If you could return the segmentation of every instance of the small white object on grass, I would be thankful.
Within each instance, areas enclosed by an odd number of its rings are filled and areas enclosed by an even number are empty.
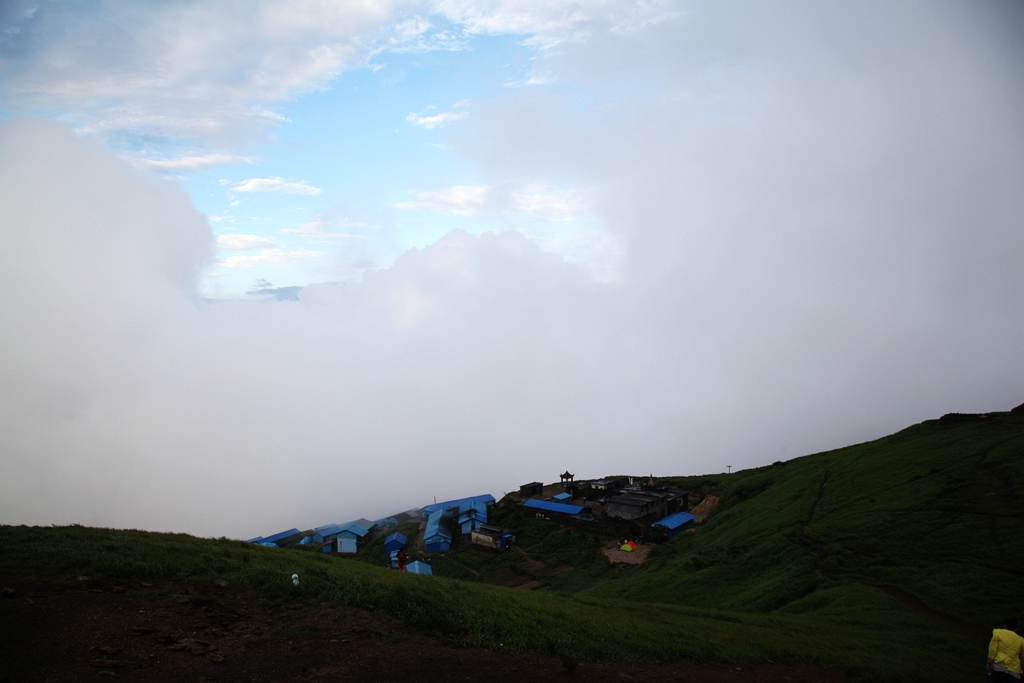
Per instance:
[[[299,579],[298,574],[293,574],[291,578],[292,580],[293,585],[298,586],[299,584]]]

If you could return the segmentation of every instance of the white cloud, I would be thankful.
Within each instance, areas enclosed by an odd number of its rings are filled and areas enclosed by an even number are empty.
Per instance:
[[[229,154],[204,154],[206,155],[189,156],[163,160],[155,159],[137,159],[133,161],[134,164],[143,168],[160,171],[190,171],[205,170],[216,165],[223,165],[243,162],[248,163],[252,162],[252,158]]]
[[[449,187],[439,191],[420,191],[414,192],[415,200],[395,204],[395,208],[399,209],[453,214],[454,215],[470,216],[479,214],[486,204],[491,190],[488,186],[477,186],[461,185]]]
[[[289,181],[278,177],[271,178],[253,178],[242,181],[236,184],[231,188],[232,192],[256,193],[261,192],[279,192],[288,194],[309,195],[317,195],[322,193],[322,189],[300,182]]]
[[[420,14],[400,19],[385,30],[385,38],[375,45],[372,54],[376,55],[385,51],[398,53],[425,52],[437,50],[456,51],[467,49],[468,43],[466,35],[461,31],[437,30],[429,19]]]
[[[322,240],[347,238],[360,239],[366,239],[365,235],[339,232],[329,232],[330,228],[337,227],[366,227],[365,223],[353,222],[313,221],[300,225],[296,228],[283,229],[279,231],[282,234]]]
[[[244,536],[362,516],[373,518],[440,497],[496,492],[568,467],[587,477],[622,471],[623,463],[642,472],[684,474],[771,463],[785,445],[792,456],[873,438],[945,412],[1003,410],[1020,403],[1024,376],[1024,197],[1024,84],[1019,75],[1021,48],[982,6],[880,3],[731,7],[705,2],[687,31],[654,26],[633,37],[607,34],[545,58],[581,99],[548,89],[510,89],[491,106],[474,107],[471,136],[453,142],[492,183],[420,197],[437,209],[496,214],[513,209],[571,215],[573,202],[554,189],[502,184],[501,178],[543,177],[551,187],[589,188],[581,197],[622,246],[621,278],[609,287],[517,233],[451,234],[349,284],[307,286],[295,302],[221,302],[208,306],[195,297],[195,281],[212,259],[213,235],[179,188],[132,170],[96,142],[37,122],[0,122],[0,397],[4,477],[0,477],[0,519],[13,524],[78,523]],[[388,490],[325,491],[323,482],[365,480],[386,477]]]
[[[586,3],[570,2],[547,2],[543,0],[441,0],[434,5],[435,10],[470,33],[490,35],[512,34],[526,36],[526,43],[546,50],[563,42],[580,42],[604,30],[627,32],[660,22],[679,14],[676,3],[666,0],[644,0],[637,2],[620,2],[616,0],[598,0]]]
[[[322,258],[325,254],[321,252],[302,249],[288,251],[280,248],[261,249],[258,255],[246,256],[231,256],[217,262],[216,265],[229,268],[248,267],[266,264],[276,264],[299,263]]]
[[[248,251],[260,249],[274,248],[274,242],[267,238],[255,235],[243,234],[226,234],[217,237],[217,245],[219,249],[229,251]]]
[[[275,103],[296,94],[323,86],[342,69],[364,64],[369,47],[395,14],[391,3],[312,3],[299,0],[257,0],[244,6],[189,0],[145,5],[50,3],[33,14],[6,18],[6,46],[0,61],[0,91],[7,106],[26,111],[67,111],[82,129],[113,134],[118,132],[228,142],[246,140],[282,118],[261,103]]]
[[[568,220],[586,216],[590,211],[589,193],[581,190],[554,190],[541,186],[533,186],[515,189],[516,184],[506,184],[499,186],[453,186],[437,191],[414,191],[415,200],[397,203],[394,207],[401,210],[410,210],[466,216],[524,214],[547,220]]]
[[[524,213],[551,220],[560,220],[578,218],[586,215],[591,211],[588,193],[581,190],[552,191],[545,188],[535,188],[511,193],[508,210],[513,213]]]
[[[407,115],[406,120],[414,125],[421,126],[429,131],[450,122],[466,118],[469,114],[464,110],[467,105],[467,102],[460,102],[453,106],[451,110],[437,114],[429,115],[421,115],[411,112]],[[428,110],[435,108],[429,107]]]
[[[285,119],[273,106],[296,95],[327,87],[342,70],[361,67],[384,51],[465,50],[472,35],[524,35],[524,42],[539,48],[586,39],[603,32],[635,30],[675,14],[674,4],[656,1],[540,2],[533,0],[442,0],[438,2],[306,2],[302,0],[255,0],[245,5],[186,0],[170,3],[44,3],[37,12],[9,13],[0,19],[0,35],[5,35],[0,60],[0,97],[11,111],[48,112],[72,122],[81,130],[121,141],[191,140],[225,149],[258,138]],[[177,168],[154,161],[161,170],[194,170],[186,160]],[[437,115],[451,120],[462,115]]]

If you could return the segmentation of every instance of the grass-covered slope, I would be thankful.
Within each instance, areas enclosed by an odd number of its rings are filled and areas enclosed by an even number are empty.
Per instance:
[[[589,595],[747,611],[823,614],[882,603],[885,588],[914,596],[935,612],[983,631],[1008,614],[1024,613],[1024,598],[1018,589],[1024,567],[1024,543],[1020,535],[1024,514],[1024,414],[999,413],[986,416],[952,416],[923,423],[876,441],[721,477],[721,504],[703,527],[669,542],[635,575],[591,589]]]
[[[957,635],[893,605],[882,605],[863,623],[836,622],[811,614],[761,614],[581,597],[552,592],[523,591],[449,579],[416,576],[322,554],[260,547],[238,541],[203,539],[182,535],[72,527],[0,527],[0,577],[17,576],[19,581],[58,581],[74,586],[76,576],[87,575],[100,582],[174,582],[178,591],[220,579],[235,589],[260,591],[270,611],[297,602],[311,609],[325,600],[390,615],[441,638],[470,645],[512,650],[531,649],[585,660],[674,660],[744,662],[772,660],[778,662],[801,661],[842,667],[869,680],[903,680],[922,672],[935,681],[962,681],[972,652]],[[915,651],[913,645],[925,641],[935,646],[934,654]],[[301,577],[298,587],[290,583],[293,572]]]

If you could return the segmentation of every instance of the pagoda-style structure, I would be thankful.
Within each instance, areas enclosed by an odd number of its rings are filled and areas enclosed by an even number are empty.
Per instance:
[[[574,475],[567,470],[560,475],[561,483],[566,491],[570,489],[573,483]]]

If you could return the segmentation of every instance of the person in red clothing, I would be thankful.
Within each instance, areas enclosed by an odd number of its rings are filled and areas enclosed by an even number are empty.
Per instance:
[[[407,564],[408,557],[403,549],[398,551],[396,558],[398,565],[398,569],[403,572],[407,570],[406,564]]]
[[[1022,673],[1022,659],[1024,659],[1024,639],[1015,632],[1017,628],[1017,617],[1009,617],[1003,621],[1003,628],[993,630],[993,635],[989,646],[987,670],[991,675],[992,683],[1019,683]]]

